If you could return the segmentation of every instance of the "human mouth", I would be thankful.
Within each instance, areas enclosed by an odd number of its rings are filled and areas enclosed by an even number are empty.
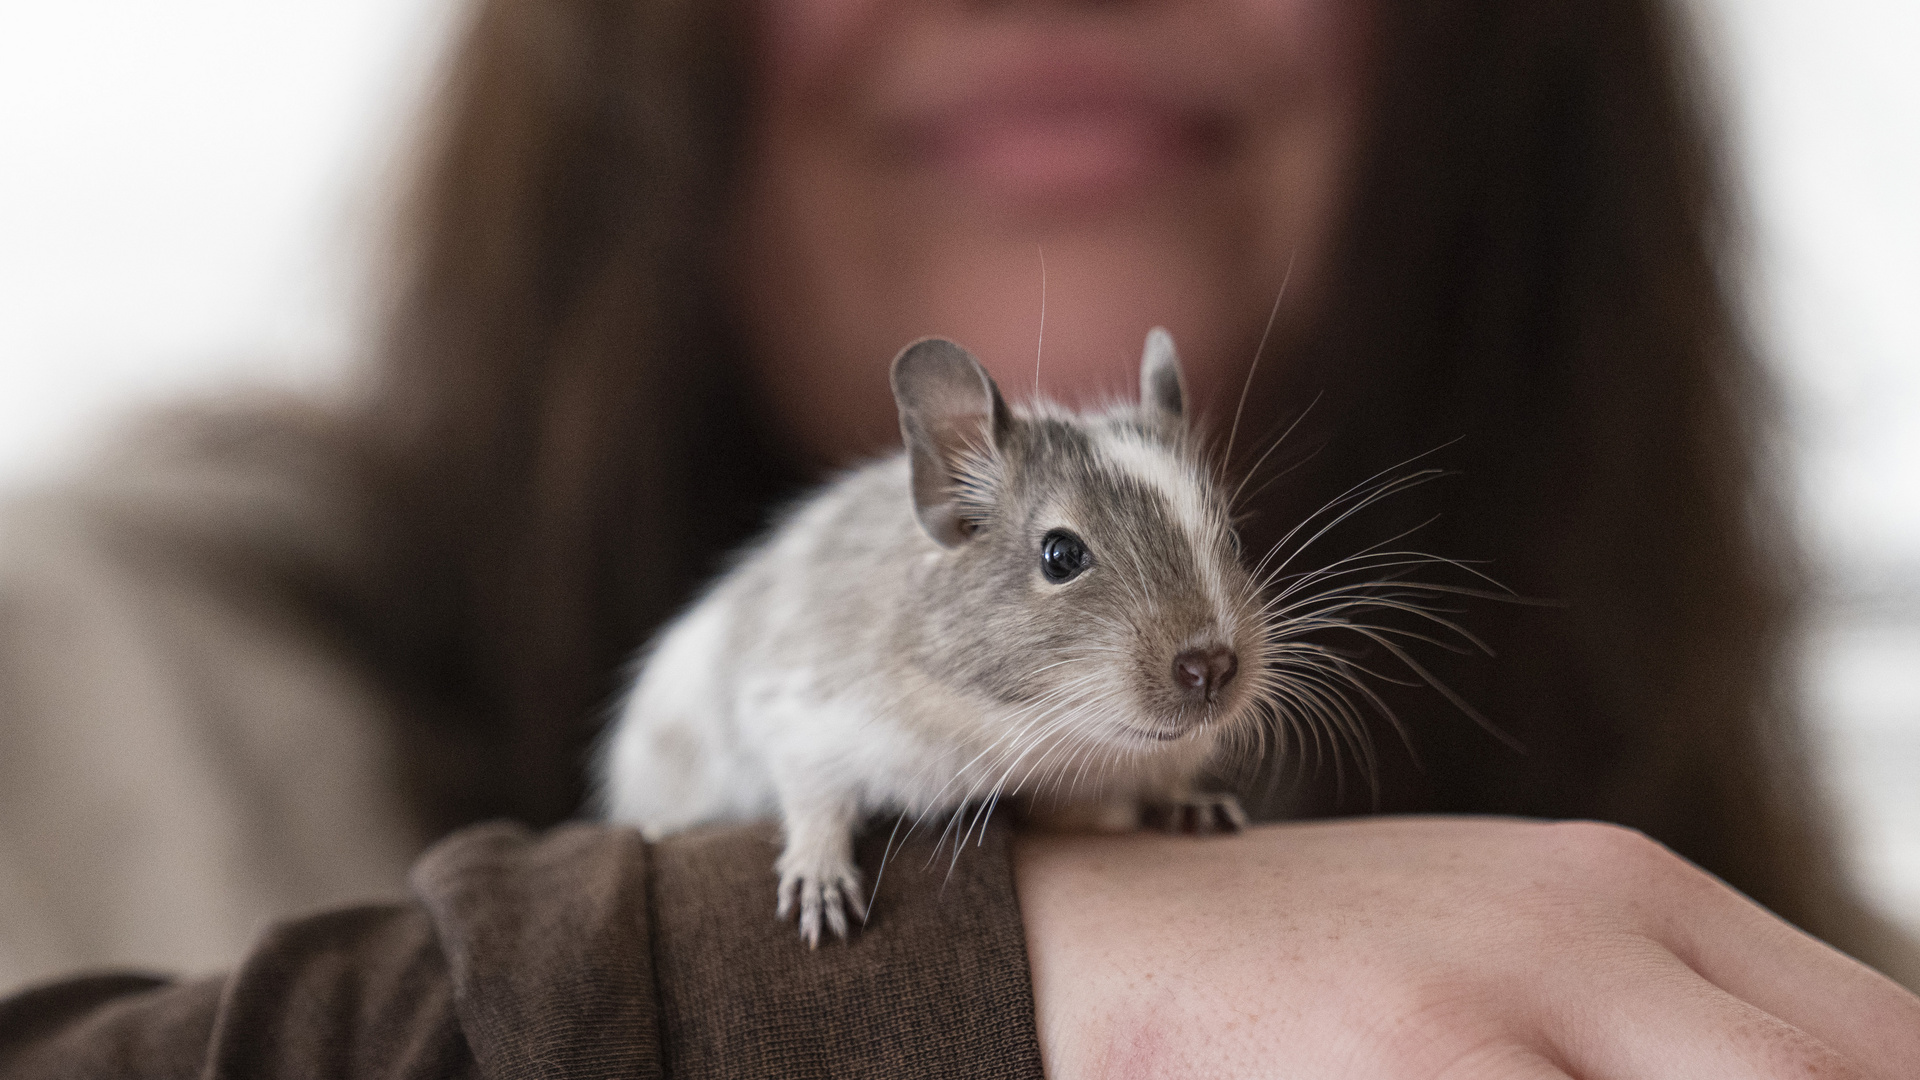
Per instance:
[[[1088,55],[1063,48],[1057,55],[1029,49],[971,69],[956,92],[917,102],[895,114],[885,128],[895,162],[940,177],[974,193],[1022,202],[1096,201],[1190,176],[1223,160],[1231,152],[1235,129],[1231,113],[1211,99],[1113,57]]]
[[[947,173],[970,187],[994,190],[1011,197],[1037,199],[1111,194],[1137,188],[1205,163],[1222,140],[1221,125],[1207,118],[1153,105],[1114,101],[1063,102],[1029,101],[1011,105],[995,104],[961,110],[922,127],[908,147],[917,163]]]

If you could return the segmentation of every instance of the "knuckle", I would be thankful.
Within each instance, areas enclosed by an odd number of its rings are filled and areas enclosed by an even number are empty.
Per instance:
[[[1570,855],[1578,864],[1607,872],[1628,871],[1664,873],[1679,869],[1685,865],[1677,855],[1645,833],[1631,827],[1599,821],[1565,821],[1548,826],[1556,848]]]

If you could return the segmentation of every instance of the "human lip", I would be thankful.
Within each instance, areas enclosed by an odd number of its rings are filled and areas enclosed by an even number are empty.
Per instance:
[[[1204,161],[1217,143],[1218,128],[1206,119],[1150,103],[1120,100],[1027,101],[1012,103],[996,102],[954,112],[920,128],[908,151],[920,163],[947,170],[975,182],[1037,193],[1123,186]]]
[[[971,185],[1023,196],[1069,196],[1130,188],[1217,160],[1227,151],[1234,132],[1233,111],[1201,89],[1177,85],[1121,58],[1074,55],[1070,49],[1056,56],[1030,50],[1000,62],[978,65],[947,94],[898,109],[883,127],[896,158],[909,166],[942,172]]]

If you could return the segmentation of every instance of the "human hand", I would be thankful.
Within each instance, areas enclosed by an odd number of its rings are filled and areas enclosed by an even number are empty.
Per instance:
[[[1600,1078],[1759,1077],[1911,1078],[1920,1075],[1920,1000],[1871,970],[1798,931],[1640,833],[1609,825],[1486,818],[1380,818],[1267,826],[1223,838],[1027,836],[1017,841],[1015,863],[1047,1074],[1057,1080],[1094,1076]]]

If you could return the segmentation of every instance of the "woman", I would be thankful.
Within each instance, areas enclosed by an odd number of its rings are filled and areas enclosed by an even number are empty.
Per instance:
[[[365,787],[348,793],[281,759],[306,782],[232,801],[278,807],[271,855],[243,828],[207,882],[275,865],[277,877],[222,925],[380,876],[423,837],[497,813],[550,825],[578,808],[586,747],[633,651],[797,483],[894,438],[882,364],[905,339],[938,332],[969,343],[1009,389],[1036,377],[1059,396],[1086,396],[1125,371],[1145,325],[1166,323],[1195,363],[1193,395],[1234,438],[1232,467],[1253,472],[1252,550],[1354,483],[1429,451],[1457,474],[1349,522],[1339,539],[1356,549],[1428,520],[1423,548],[1486,563],[1503,584],[1562,606],[1481,605],[1466,614],[1497,658],[1420,658],[1499,730],[1485,732],[1421,687],[1388,695],[1403,731],[1374,740],[1362,781],[1296,752],[1269,763],[1245,792],[1266,818],[1386,811],[1599,818],[1640,828],[1805,929],[1892,969],[1907,955],[1846,890],[1779,683],[1793,582],[1771,495],[1755,466],[1765,402],[1721,277],[1729,239],[1698,83],[1665,10],[1628,0],[1563,3],[827,5],[493,0],[481,8],[457,63],[404,231],[391,333],[365,400],[338,414],[213,423],[133,498],[109,491],[76,529],[139,529],[139,556],[104,544],[114,566],[166,556],[170,594],[220,595],[219,633],[270,655],[258,672],[309,663],[329,764]],[[1317,867],[1282,901],[1275,876],[1199,934],[1207,941],[1284,916],[1362,945],[1357,927],[1412,927],[1396,889],[1441,900],[1528,872],[1570,889],[1567,919],[1522,920],[1512,896],[1481,909],[1493,936],[1478,940],[1444,917],[1417,932],[1455,986],[1495,986],[1487,949],[1521,949],[1520,972],[1559,972],[1515,1001],[1365,1045],[1409,1048],[1392,1067],[1421,1072],[1423,1047],[1494,1046],[1489,1063],[1531,1074],[1574,1059],[1562,1009],[1537,1059],[1464,1036],[1619,971],[1552,952],[1571,928],[1619,924],[1689,974],[1689,1015],[1624,980],[1612,1020],[1683,1016],[1653,1047],[1698,1042],[1751,1007],[1881,1063],[1858,1017],[1905,1016],[1891,1000],[1839,1021],[1769,997],[1766,963],[1849,986],[1871,976],[1828,958],[1631,834],[1444,819],[1265,829],[1238,848],[1155,849],[1150,841],[1020,841],[1015,857],[1046,1047],[1056,1069],[1117,1013],[1063,925],[1122,896],[1159,911],[1175,882],[1231,879],[1253,867]],[[290,746],[269,705],[235,703],[251,669],[193,689],[225,705],[181,720]],[[1426,1013],[1389,975],[1349,1000],[1334,1035]],[[152,509],[183,474],[229,501],[176,521]],[[1084,872],[1088,855],[1148,861],[1137,893]],[[326,828],[333,812],[359,815],[357,837]],[[1686,928],[1737,926],[1710,948]],[[1353,972],[1355,954],[1332,949],[1325,970]],[[1064,977],[1087,1012],[1057,1008]],[[50,840],[20,860],[56,861]],[[1273,457],[1274,437],[1313,404]],[[1576,1071],[1635,1067],[1618,1057]]]

